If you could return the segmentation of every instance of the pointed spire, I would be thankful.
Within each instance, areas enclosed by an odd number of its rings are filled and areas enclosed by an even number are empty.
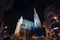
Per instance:
[[[21,16],[19,22],[20,20],[21,25],[23,22],[23,16]]]
[[[34,14],[37,14],[35,7],[34,9]]]
[[[21,16],[17,23],[15,33],[13,34],[18,34],[20,32],[21,24],[23,24],[23,17]]]
[[[35,27],[41,27],[41,23],[37,13],[35,7],[34,10],[34,23]]]

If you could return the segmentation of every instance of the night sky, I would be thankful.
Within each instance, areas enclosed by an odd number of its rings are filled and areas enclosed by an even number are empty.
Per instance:
[[[6,24],[8,26],[8,30],[11,32],[13,29],[13,32],[16,26],[16,24],[18,20],[20,17],[21,16],[23,16],[24,19],[27,19],[33,21],[34,13],[33,8],[35,7],[37,10],[37,12],[41,21],[41,23],[44,19],[44,10],[46,7],[47,6],[51,4],[56,4],[57,2],[58,1],[54,1],[50,0],[51,1],[47,0],[15,0],[13,4],[10,9],[7,10],[3,13],[5,13],[4,18],[5,26]]]

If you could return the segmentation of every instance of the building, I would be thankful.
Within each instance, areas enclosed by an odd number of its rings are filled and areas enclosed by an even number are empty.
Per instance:
[[[23,19],[23,16],[21,16],[17,23],[16,28],[14,34],[18,39],[21,39],[26,40],[26,38],[31,38],[28,36],[32,36],[30,34],[32,29],[32,31],[35,32],[33,30],[39,28],[43,27],[41,25],[41,23],[37,13],[35,7],[34,9],[34,22],[26,19]],[[22,33],[23,36],[22,37],[20,33]],[[40,28],[39,32],[41,30]],[[35,31],[36,31],[37,30],[35,30]],[[35,33],[35,34],[36,34],[37,33]]]
[[[54,23],[55,25],[59,24],[59,13],[58,13],[56,8],[54,8],[56,7],[51,5],[49,6],[45,9],[45,18],[50,26],[53,27]],[[56,27],[57,27],[57,26],[56,25]]]
[[[59,12],[55,6],[56,5],[50,5],[46,8],[45,8],[44,12],[45,20],[46,25],[45,23],[46,28],[48,31],[47,32],[47,36],[48,34],[51,30],[52,29],[56,31],[54,32],[58,32],[57,29],[58,31],[60,27],[59,26],[60,24],[59,20],[60,22],[59,17],[60,16]]]

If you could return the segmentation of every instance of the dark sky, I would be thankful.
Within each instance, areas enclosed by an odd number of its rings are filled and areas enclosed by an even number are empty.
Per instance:
[[[4,12],[8,12],[4,14],[7,15],[13,15],[13,18],[15,14],[17,17],[18,18],[20,18],[21,15],[26,19],[32,20],[33,22],[33,14],[34,14],[33,10],[34,6],[37,10],[37,14],[38,12],[39,17],[41,20],[42,22],[43,20],[43,16],[45,15],[43,15],[45,7],[51,4],[56,4],[57,2],[58,1],[49,0],[51,1],[47,0],[15,0],[13,4],[10,9],[9,9],[6,11]],[[12,2],[12,1],[13,0],[9,1]],[[9,6],[11,4],[10,2]],[[8,2],[8,1],[7,0],[7,2]]]
[[[6,26],[7,25],[8,26],[8,29],[11,32],[13,30],[13,32],[16,26],[16,24],[18,20],[20,18],[20,16],[23,16],[24,19],[27,19],[33,21],[34,13],[33,8],[36,7],[38,11],[39,16],[41,18],[41,20],[43,20],[43,13],[41,12],[42,10],[41,11],[39,5],[37,5],[37,1],[34,0],[15,0],[13,6],[10,9],[5,11],[4,20]],[[11,29],[13,29],[11,30]],[[37,6],[36,5],[37,5]],[[42,18],[41,17],[42,17]]]
[[[20,17],[21,16],[23,16],[24,19],[27,19],[33,21],[33,16],[34,18],[33,13],[34,15],[33,8],[36,7],[37,11],[38,14],[40,19],[41,19],[41,23],[44,19],[44,11],[45,7],[51,4],[56,4],[57,2],[58,1],[54,1],[50,0],[51,1],[47,0],[15,0],[13,4],[10,9],[6,10],[5,13],[4,19],[5,23],[5,25],[8,25],[10,27],[8,28],[10,32],[11,31],[14,30],[16,26],[16,24],[18,20]],[[11,30],[11,29],[12,29],[13,30]]]

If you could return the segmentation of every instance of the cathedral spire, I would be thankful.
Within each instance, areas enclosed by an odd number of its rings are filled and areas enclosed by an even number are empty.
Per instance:
[[[23,24],[23,17],[21,16],[17,23],[16,27],[15,34],[18,34],[20,32],[21,24]]]
[[[41,27],[41,23],[37,13],[35,7],[34,10],[34,23],[35,27]]]

